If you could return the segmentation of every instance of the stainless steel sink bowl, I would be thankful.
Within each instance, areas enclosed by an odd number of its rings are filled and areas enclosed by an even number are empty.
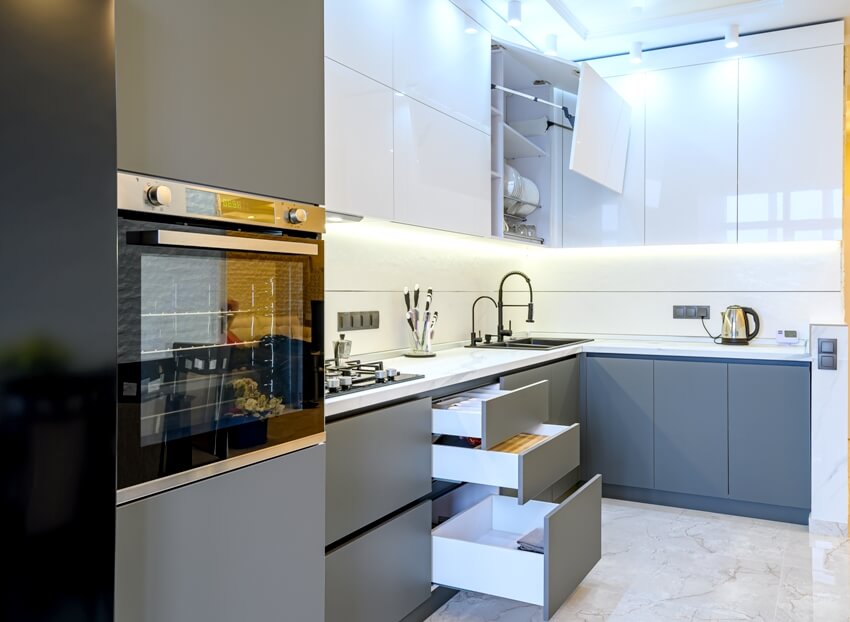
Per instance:
[[[544,350],[553,349],[592,341],[592,339],[571,339],[549,338],[518,338],[520,339],[509,340],[501,342],[480,343],[475,346],[481,348],[486,348]]]

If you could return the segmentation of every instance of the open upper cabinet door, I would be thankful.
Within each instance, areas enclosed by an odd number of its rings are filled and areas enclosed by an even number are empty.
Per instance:
[[[519,69],[519,81],[512,80],[506,69],[504,86],[519,89],[535,80],[541,80],[566,93],[577,94],[576,110],[569,110],[575,117],[569,169],[619,193],[623,191],[626,159],[630,128],[631,108],[611,85],[586,63],[577,64],[561,59],[541,54],[533,50],[498,41],[510,58],[512,66]],[[547,111],[542,107],[541,117]]]
[[[571,170],[619,193],[623,191],[631,115],[631,108],[612,86],[586,63],[581,64],[575,124],[573,135],[570,163]]]

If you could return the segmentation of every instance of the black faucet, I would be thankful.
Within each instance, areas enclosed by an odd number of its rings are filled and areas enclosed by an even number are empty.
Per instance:
[[[503,307],[527,307],[528,312],[526,322],[533,323],[534,308],[533,305],[533,292],[530,279],[527,275],[519,271],[511,271],[503,277],[498,290],[498,301],[497,305],[498,315],[497,342],[502,342],[504,337],[512,336],[512,329],[504,329],[503,318]],[[529,288],[529,303],[526,305],[505,305],[503,302],[503,286],[506,280],[513,275],[517,275],[524,278]]]
[[[476,347],[476,344],[481,342],[482,340],[481,336],[476,336],[475,325],[475,307],[478,302],[483,299],[487,299],[491,301],[498,310],[498,305],[492,297],[484,295],[475,299],[472,306],[472,329],[469,347]],[[489,344],[492,335],[486,335],[487,341]]]

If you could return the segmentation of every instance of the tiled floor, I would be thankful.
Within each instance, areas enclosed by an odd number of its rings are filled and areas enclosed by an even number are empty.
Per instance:
[[[557,622],[574,621],[720,620],[850,622],[850,544],[846,533],[829,536],[810,535],[804,526],[603,499],[603,558],[552,619]],[[429,622],[541,622],[543,608],[475,593],[461,592],[429,618]]]

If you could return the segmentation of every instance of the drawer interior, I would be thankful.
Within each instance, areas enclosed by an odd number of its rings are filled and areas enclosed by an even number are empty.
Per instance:
[[[513,498],[495,495],[491,495],[469,509],[434,529],[432,535],[506,549],[514,550],[525,555],[539,555],[518,550],[517,540],[535,528],[542,528],[545,516],[558,506],[547,502],[531,501],[519,506]]]

